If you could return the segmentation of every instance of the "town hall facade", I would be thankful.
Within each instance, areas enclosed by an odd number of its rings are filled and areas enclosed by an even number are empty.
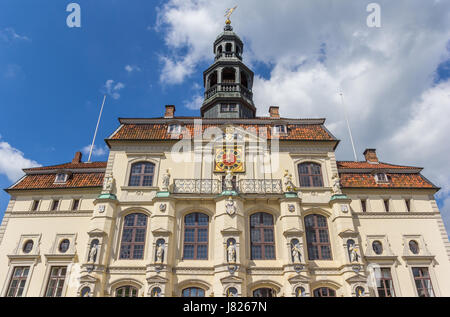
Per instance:
[[[11,297],[213,297],[234,296],[257,297],[409,297],[450,296],[450,243],[434,196],[439,189],[421,174],[422,168],[386,163],[379,160],[375,149],[366,149],[364,162],[338,161],[334,155],[340,141],[324,126],[325,119],[281,118],[278,107],[272,106],[267,117],[257,117],[252,91],[254,74],[242,61],[244,44],[234,32],[229,21],[214,43],[215,62],[204,72],[205,98],[198,117],[177,117],[175,105],[166,106],[164,116],[157,118],[121,118],[119,127],[105,140],[110,150],[107,162],[83,162],[81,153],[77,153],[70,163],[26,169],[23,177],[6,190],[11,198],[0,228],[0,296]]]

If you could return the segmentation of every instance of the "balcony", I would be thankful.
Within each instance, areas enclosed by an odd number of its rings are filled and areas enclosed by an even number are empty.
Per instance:
[[[235,83],[220,83],[222,84],[217,84],[212,87],[205,92],[205,102],[209,99],[214,97],[218,94],[218,97],[224,96],[222,97],[229,97],[228,93],[235,93],[240,94],[244,97],[252,101],[253,95],[251,91],[241,84]]]
[[[201,180],[197,179],[175,179],[174,181],[173,194],[218,194],[222,193],[223,187],[221,180],[217,179],[205,179]],[[238,193],[247,194],[283,194],[282,181],[278,179],[273,180],[255,179],[243,179],[236,183],[235,189]]]

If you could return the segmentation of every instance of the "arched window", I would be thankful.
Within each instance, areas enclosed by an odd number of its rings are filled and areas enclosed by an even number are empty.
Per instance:
[[[225,83],[235,83],[236,77],[236,72],[234,68],[224,68],[222,72],[222,82]]]
[[[162,297],[162,291],[160,287],[154,287],[151,291],[151,297]]]
[[[409,243],[409,248],[412,253],[416,255],[419,254],[420,250],[419,248],[419,244],[414,240],[410,240]]]
[[[323,179],[321,171],[321,167],[320,164],[312,163],[303,163],[298,165],[299,178],[300,182],[300,187],[323,187]]]
[[[145,240],[146,236],[147,222],[147,216],[144,214],[137,213],[128,215],[124,219],[124,223],[121,244],[120,259],[143,259],[144,255]]]
[[[324,287],[320,288],[318,288],[314,290],[313,295],[314,293],[314,297],[336,297],[336,292],[332,289]]]
[[[253,291],[253,297],[276,297],[276,292],[274,289],[268,288],[260,288]]]
[[[304,287],[297,287],[295,291],[296,298],[297,297],[305,297],[306,295],[306,291]]]
[[[230,43],[226,43],[226,44],[225,48],[226,52],[231,52],[232,50],[232,44]]]
[[[68,250],[70,245],[70,241],[67,239],[63,239],[65,240],[62,240],[59,246],[59,251],[62,253],[66,253]]]
[[[326,217],[319,215],[310,215],[305,218],[305,222],[306,234],[308,250],[308,254],[309,260],[332,260],[331,249],[328,230]]]
[[[381,242],[379,241],[374,241],[372,244],[372,248],[375,253],[375,254],[380,255],[383,253],[383,247]]]
[[[23,248],[23,253],[27,254],[31,252],[33,248],[34,244],[33,240],[27,240],[24,245]]]
[[[245,72],[241,72],[241,84],[246,88],[250,87],[248,85],[248,83],[247,74]]]
[[[115,297],[137,297],[138,292],[137,288],[130,286],[122,286],[124,287],[117,288]]]
[[[250,218],[250,227],[251,249],[251,260],[268,260],[275,259],[275,251],[274,228],[274,224],[273,215],[266,213],[255,213]]]
[[[208,230],[209,218],[207,215],[200,213],[192,213],[185,216],[184,248],[183,259],[196,260],[208,260]]]
[[[209,88],[211,88],[217,84],[217,73],[216,71],[214,72],[210,75],[208,79],[209,79],[208,89]]]
[[[191,288],[187,288],[182,291],[182,297],[205,297],[205,292],[203,289],[195,287],[189,287]]]
[[[155,168],[155,164],[148,162],[141,162],[132,164],[131,168],[131,172],[129,182],[129,186],[135,186],[133,187],[140,186],[150,187],[153,185],[153,181]]]
[[[231,287],[227,289],[227,291],[226,296],[229,297],[238,297],[238,291],[235,287]]]

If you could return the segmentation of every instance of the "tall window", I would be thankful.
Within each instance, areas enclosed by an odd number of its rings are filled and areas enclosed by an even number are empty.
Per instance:
[[[51,211],[57,211],[59,206],[60,201],[58,200],[53,200],[51,206]]]
[[[367,200],[365,199],[361,199],[361,203],[362,209],[363,212],[367,212]]]
[[[390,211],[389,199],[384,199],[383,203],[384,202],[385,211],[388,212]]]
[[[321,288],[316,289],[313,291],[314,297],[336,297],[336,294],[334,290],[329,288],[323,287]]]
[[[154,173],[155,169],[155,165],[151,163],[147,162],[138,162],[140,163],[136,163],[131,166],[131,172],[129,182],[129,186],[140,186],[151,187],[153,184]]]
[[[323,180],[321,171],[321,167],[319,164],[313,163],[303,163],[298,165],[299,178],[301,187],[323,187]]]
[[[434,297],[434,294],[428,268],[419,268],[415,267],[417,268],[412,268],[412,270],[416,287],[418,294],[419,297]]]
[[[185,216],[184,248],[183,259],[196,260],[208,260],[208,230],[209,218],[207,215],[200,213],[192,213]]]
[[[137,288],[130,286],[122,286],[124,287],[117,288],[115,297],[137,297],[138,292]]]
[[[250,218],[251,252],[251,260],[270,260],[275,259],[275,251],[274,228],[274,224],[273,215],[266,213],[255,213]]]
[[[382,268],[379,270],[375,270],[376,281],[377,285],[378,296],[381,297],[390,297],[394,296],[394,291],[392,278],[390,268]]]
[[[121,244],[120,259],[143,259],[144,254],[145,240],[147,224],[147,215],[138,213],[127,215],[124,219],[124,223]]]
[[[36,211],[38,210],[40,201],[38,200],[34,200],[32,206],[31,211]]]
[[[49,279],[46,292],[45,295],[47,297],[61,297],[65,280],[66,277],[67,267],[52,267],[51,270]]]
[[[189,287],[191,288],[187,288],[182,291],[182,297],[205,297],[205,292],[203,289],[194,287]]]
[[[405,203],[407,211],[410,212],[411,210],[411,200],[409,199],[405,199]]]
[[[72,211],[77,211],[79,208],[80,204],[80,200],[78,199],[74,199],[73,202],[72,207]]]
[[[29,271],[29,267],[18,267],[14,268],[13,274],[10,282],[7,294],[7,297],[21,297],[23,294],[24,289],[27,279]]]
[[[310,215],[305,218],[305,223],[309,260],[332,260],[331,251],[331,247],[330,243],[326,217],[319,215]]]

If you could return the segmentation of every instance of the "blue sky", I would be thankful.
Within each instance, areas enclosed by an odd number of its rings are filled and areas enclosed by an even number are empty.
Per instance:
[[[78,0],[82,11],[82,28],[68,28],[66,24],[66,6],[73,1],[57,0],[1,0],[0,6],[0,145],[20,158],[0,166],[0,188],[11,186],[18,168],[34,163],[48,165],[70,161],[75,153],[90,144],[96,123],[103,92],[108,95],[97,144],[101,146],[94,160],[106,160],[103,140],[118,127],[117,117],[148,117],[161,116],[165,104],[177,104],[177,115],[198,115],[198,105],[202,91],[202,72],[212,61],[212,43],[223,27],[224,8],[240,5],[232,18],[235,30],[246,43],[244,59],[256,73],[254,92],[259,115],[265,115],[269,106],[278,105],[283,116],[326,117],[328,128],[343,141],[337,153],[339,159],[353,159],[337,92],[344,91],[360,160],[365,147],[377,147],[381,161],[423,166],[425,175],[443,189],[438,196],[446,224],[450,227],[450,172],[447,163],[450,151],[446,135],[450,133],[446,119],[450,109],[449,4],[443,1],[378,1],[382,8],[382,28],[370,30],[366,24],[366,2],[357,0],[344,3],[328,0],[322,2],[285,0],[281,6],[278,1],[228,0],[221,2],[201,0],[133,1],[105,0]],[[6,193],[0,191],[0,218],[6,208],[9,198]]]

